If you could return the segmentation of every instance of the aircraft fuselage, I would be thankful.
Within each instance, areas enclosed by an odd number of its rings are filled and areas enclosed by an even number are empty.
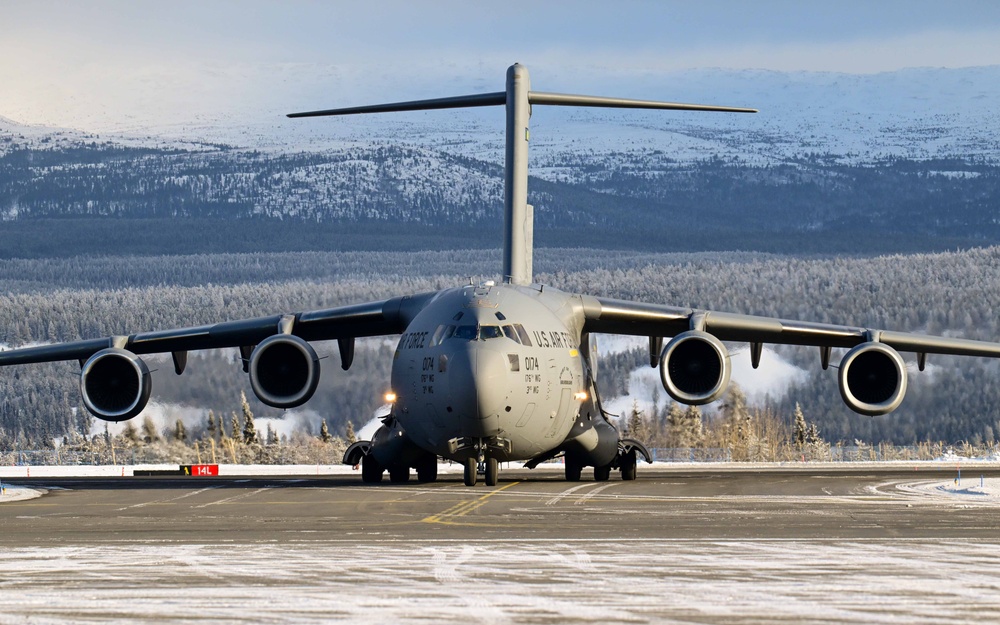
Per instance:
[[[400,339],[394,357],[391,378],[396,399],[392,414],[414,444],[437,455],[460,461],[472,456],[485,446],[498,461],[527,460],[560,446],[568,435],[587,396],[585,365],[580,346],[582,316],[573,297],[557,290],[532,286],[495,285],[489,282],[441,291],[412,321]]]

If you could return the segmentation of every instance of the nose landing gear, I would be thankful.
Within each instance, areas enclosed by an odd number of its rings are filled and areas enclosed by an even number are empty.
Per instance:
[[[497,459],[492,457],[487,457],[479,459],[472,457],[465,460],[464,467],[464,484],[467,486],[475,486],[477,482],[479,473],[484,474],[484,481],[487,486],[496,486],[498,482],[499,468],[499,463]]]

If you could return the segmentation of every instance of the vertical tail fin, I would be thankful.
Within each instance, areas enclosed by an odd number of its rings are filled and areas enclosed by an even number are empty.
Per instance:
[[[504,211],[503,276],[505,282],[513,284],[530,284],[533,280],[533,211],[527,200],[529,123],[532,105],[573,106],[754,113],[754,109],[564,94],[531,91],[529,74],[526,67],[516,63],[507,70],[506,91],[482,94],[325,110],[290,114],[292,118],[473,107],[505,105],[506,109],[506,134]]]

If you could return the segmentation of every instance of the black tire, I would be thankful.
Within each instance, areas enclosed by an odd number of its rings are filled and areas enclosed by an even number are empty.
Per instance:
[[[621,476],[623,481],[634,481],[637,477],[637,459],[635,451],[631,451],[622,458],[621,465]]]
[[[496,486],[498,482],[499,464],[498,460],[495,458],[486,458],[485,463],[485,477],[484,479],[486,486]]]
[[[583,465],[567,455],[564,460],[565,480],[571,482],[577,482],[581,481],[582,475]]]
[[[394,466],[389,469],[390,481],[394,483],[404,483],[409,481],[410,473],[409,467],[404,465],[405,466]]]
[[[383,469],[376,459],[369,455],[362,456],[362,479],[363,483],[378,483],[382,481],[383,477]]]
[[[420,462],[416,468],[418,480],[421,483],[426,483],[435,482],[437,478],[438,467],[437,456],[430,456]]]
[[[477,482],[477,477],[478,463],[476,458],[469,458],[465,461],[464,468],[464,482],[466,486],[475,486]]]
[[[611,469],[611,465],[606,465],[602,467],[594,467],[594,480],[599,482],[604,481],[608,481],[610,477]]]

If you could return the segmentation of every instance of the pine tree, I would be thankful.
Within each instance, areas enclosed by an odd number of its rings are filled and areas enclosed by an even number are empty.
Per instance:
[[[243,435],[244,442],[248,445],[258,443],[258,438],[254,422],[254,418],[244,392],[241,390],[241,406],[244,420]]]
[[[687,447],[685,433],[685,417],[684,412],[679,403],[672,402],[669,407],[666,418],[667,430],[667,436],[671,446],[679,448],[683,447]]]
[[[126,423],[121,436],[128,442],[132,444],[137,444],[140,440],[139,434],[133,422],[131,420]]]
[[[142,428],[142,439],[148,444],[152,444],[157,442],[160,440],[160,436],[157,431],[156,426],[151,417],[147,416],[143,419]]]
[[[333,439],[330,433],[325,419],[321,422],[320,437],[324,443],[328,443]]]
[[[174,440],[178,442],[185,442],[187,438],[187,434],[186,429],[182,420],[178,418],[175,424]]]
[[[271,423],[267,423],[267,428],[266,441],[269,446],[277,444],[279,441],[277,433],[273,427]]]
[[[642,441],[648,439],[648,429],[645,423],[643,410],[639,410],[638,401],[634,399],[631,411],[628,417],[627,425],[629,437]]]
[[[209,410],[207,416],[206,432],[207,438],[213,440],[217,440],[216,431],[216,422],[214,412],[211,410]]]
[[[236,412],[232,412],[231,417],[230,438],[235,442],[242,442],[242,437],[240,436],[241,426],[240,428],[239,418]]]
[[[354,443],[357,441],[356,434],[353,424],[349,419],[346,424],[346,428],[345,437],[349,445]]]
[[[811,446],[818,446],[824,442],[820,436],[818,428],[815,423],[810,423],[805,435],[805,443]]]
[[[793,442],[798,450],[802,450],[807,443],[807,433],[808,427],[799,403],[796,401],[794,415],[794,425]]]
[[[703,420],[701,411],[699,407],[695,405],[691,405],[684,411],[683,424],[684,433],[688,448],[696,446],[700,444],[703,437]]]
[[[735,424],[745,420],[749,412],[748,410],[746,397],[740,386],[735,382],[731,382],[726,393],[725,399],[723,403],[720,407],[720,413],[725,420]]]

